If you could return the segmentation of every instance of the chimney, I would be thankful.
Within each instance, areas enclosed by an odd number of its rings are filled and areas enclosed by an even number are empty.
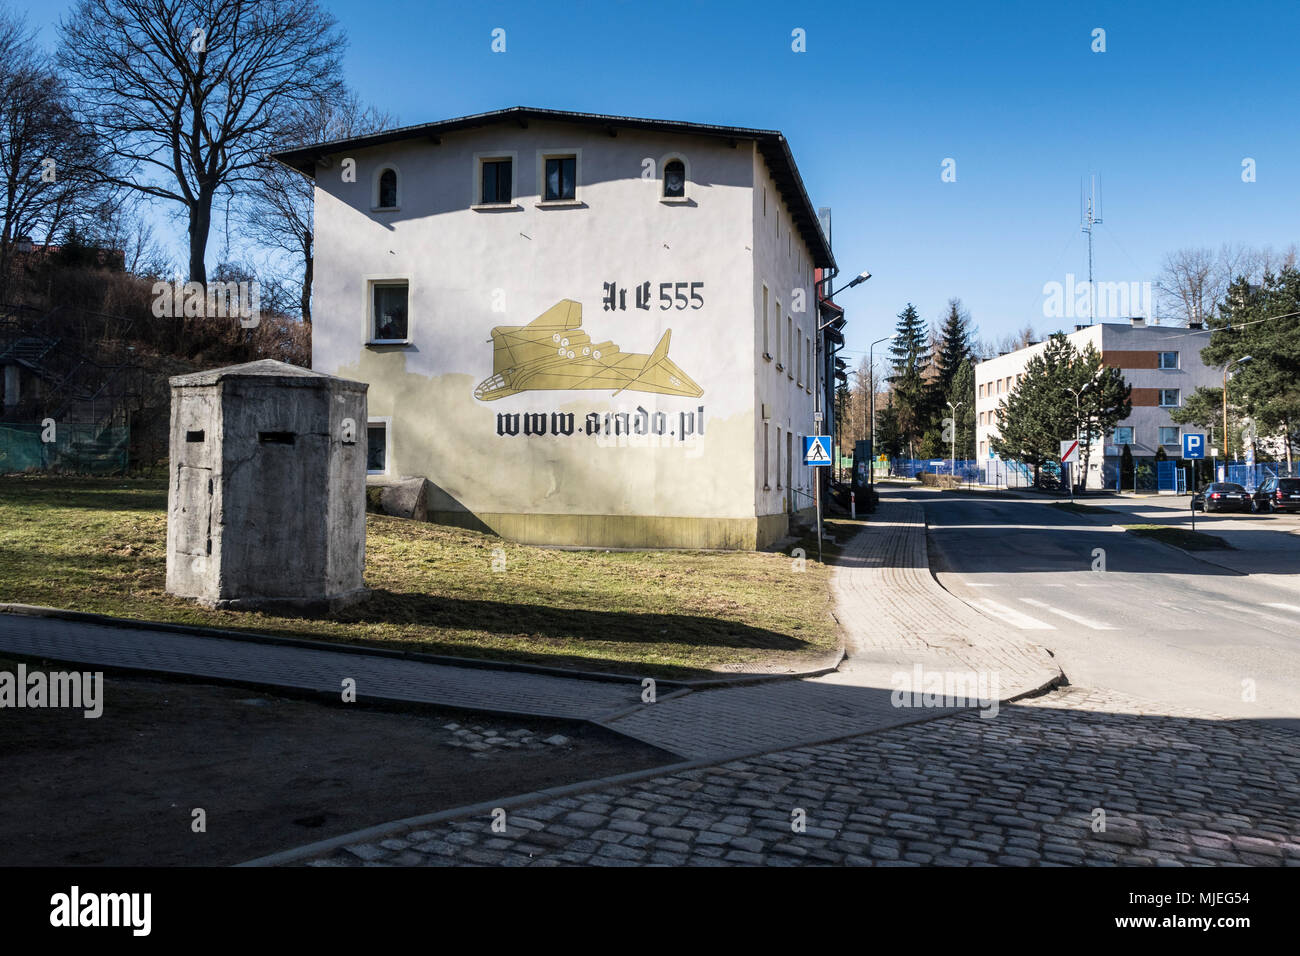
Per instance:
[[[1146,321],[1144,317],[1138,316],[1130,317],[1131,327],[1138,328],[1145,327]]]
[[[1198,319],[1193,319],[1188,322],[1188,328],[1192,330],[1201,330],[1203,327],[1203,323]]]

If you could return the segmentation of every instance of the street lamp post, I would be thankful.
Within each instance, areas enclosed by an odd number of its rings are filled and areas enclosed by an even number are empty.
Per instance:
[[[1252,356],[1247,355],[1228,362],[1224,368],[1222,396],[1223,412],[1223,422],[1224,456],[1225,462],[1224,481],[1228,480],[1228,470],[1230,459],[1230,446],[1228,428],[1228,417],[1227,384],[1230,370],[1235,365],[1243,364],[1252,360]]]
[[[1079,422],[1081,414],[1080,396],[1085,392],[1094,384],[1094,380],[1090,380],[1081,387],[1077,389],[1067,386],[1066,390],[1070,392],[1074,395],[1076,402],[1076,443],[1080,442],[1081,438],[1079,430]],[[1073,489],[1074,484],[1073,467],[1070,470],[1069,486],[1071,502],[1074,500]]]
[[[955,439],[957,427],[957,409],[961,407],[965,402],[959,401],[955,407],[951,401],[946,403],[951,412],[952,430],[951,444],[950,473],[955,478]]]

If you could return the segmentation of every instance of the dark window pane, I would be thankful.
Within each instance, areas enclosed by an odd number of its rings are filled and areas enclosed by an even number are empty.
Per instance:
[[[375,285],[374,290],[374,316],[375,328],[374,339],[379,340],[403,340],[407,338],[407,297],[408,289],[406,285]]]
[[[546,176],[545,199],[549,201],[574,199],[576,194],[576,157],[558,157],[546,159]]]
[[[666,164],[664,168],[664,197],[671,198],[675,197],[679,198],[684,197],[684,164],[680,161],[673,160]]]
[[[511,192],[511,178],[512,164],[509,159],[483,162],[482,179],[482,195],[481,200],[483,204],[500,203],[509,203],[512,197]]]
[[[381,173],[379,185],[379,206],[386,208],[395,207],[397,203],[397,179],[395,171],[391,169],[386,169]]]
[[[370,425],[367,430],[368,437],[367,460],[367,471],[385,471],[386,463],[386,427],[382,425]]]

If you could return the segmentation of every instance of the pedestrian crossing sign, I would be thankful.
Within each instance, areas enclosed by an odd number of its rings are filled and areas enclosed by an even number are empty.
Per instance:
[[[804,463],[811,466],[828,466],[832,463],[829,451],[829,436],[822,435],[804,436]]]

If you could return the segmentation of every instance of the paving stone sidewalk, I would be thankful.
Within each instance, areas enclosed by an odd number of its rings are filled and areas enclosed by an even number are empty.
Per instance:
[[[1300,865],[1300,806],[1293,798],[1300,780],[1300,756],[1289,729],[1278,724],[1233,721],[1163,708],[1114,694],[1069,688],[1004,708],[992,719],[970,713],[832,744],[796,749],[567,796],[509,810],[501,833],[489,811],[420,827],[399,828],[366,842],[308,852],[292,862],[314,866],[463,865],[548,866],[571,865],[1137,865],[1141,866]]]
[[[938,709],[895,708],[890,699],[894,676],[920,666],[929,671],[994,673],[999,700],[1036,690],[1061,675],[1046,652],[949,595],[933,579],[928,570],[923,514],[919,504],[885,501],[876,517],[848,543],[833,575],[837,617],[845,629],[848,658],[837,672],[821,677],[685,692],[642,704],[640,681],[612,682],[440,664],[318,648],[307,648],[13,614],[0,614],[0,650],[105,668],[116,667],[338,694],[346,677],[356,681],[357,699],[415,702],[468,710],[590,721],[689,759],[724,759],[862,734],[936,716]]]

